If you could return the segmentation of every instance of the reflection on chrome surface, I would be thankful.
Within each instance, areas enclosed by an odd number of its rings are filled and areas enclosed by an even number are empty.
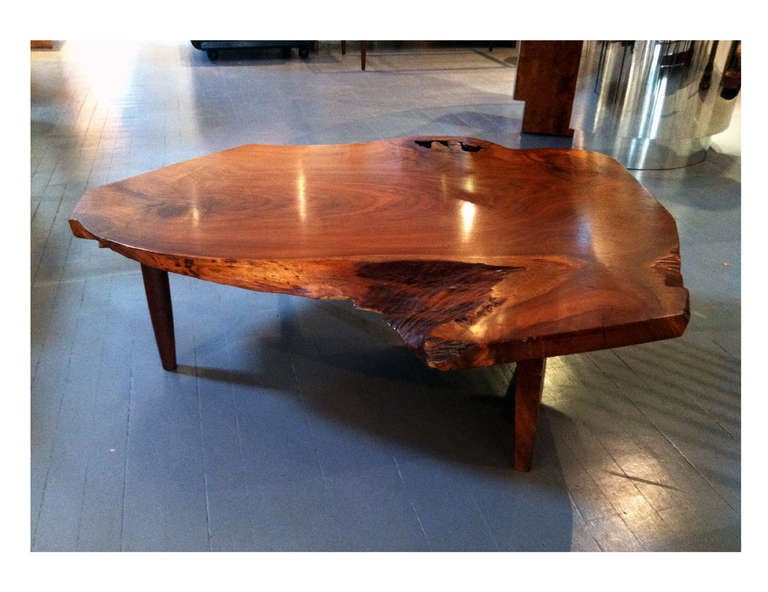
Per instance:
[[[630,169],[662,169],[686,166],[703,160],[712,135],[723,131],[728,127],[740,88],[740,41],[590,41],[584,42],[571,123],[574,133],[573,146],[611,155]]]

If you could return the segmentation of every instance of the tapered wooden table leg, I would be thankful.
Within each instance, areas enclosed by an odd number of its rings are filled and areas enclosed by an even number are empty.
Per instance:
[[[168,275],[166,271],[153,268],[142,264],[141,268],[149,310],[157,345],[163,368],[169,371],[175,370],[177,366],[176,362],[174,328],[170,290]]]
[[[530,471],[539,410],[542,394],[544,377],[546,365],[546,358],[541,359],[525,360],[517,362],[514,377],[507,396],[514,396],[514,469],[521,471]]]

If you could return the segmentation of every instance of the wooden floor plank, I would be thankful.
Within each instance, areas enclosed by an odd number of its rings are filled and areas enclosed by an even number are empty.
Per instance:
[[[88,443],[90,432],[89,421],[95,390],[103,333],[101,329],[105,322],[103,314],[93,317],[91,313],[104,309],[100,287],[96,281],[85,282],[82,299],[77,309],[72,311],[77,323],[72,339],[67,345],[68,355],[64,381],[60,386],[61,392],[58,413],[51,430],[49,461],[42,486],[43,494],[40,501],[39,520],[34,533],[33,547],[43,550],[76,550],[78,542],[78,526],[82,505],[88,453]],[[61,516],[60,520],[49,520],[52,514]]]
[[[207,310],[222,320],[217,323],[201,323],[195,327],[196,339],[192,360],[194,365],[190,370],[196,378],[202,440],[202,455],[208,504],[208,514],[211,549],[217,551],[231,551],[254,548],[251,508],[251,493],[248,487],[247,468],[242,445],[241,422],[238,398],[249,398],[257,395],[252,392],[239,392],[231,382],[212,372],[214,368],[224,373],[232,369],[232,347],[231,331],[221,329],[228,326],[237,327],[241,325],[227,313],[229,309],[222,303],[222,291],[199,290],[193,296],[197,300],[194,309]],[[190,322],[183,322],[181,326],[189,330]]]
[[[159,363],[146,310],[146,303],[137,297],[131,315],[131,327],[137,338],[131,361],[131,404],[129,414],[122,550],[148,550],[201,551],[209,550],[208,524],[199,417],[199,403],[195,377],[163,370]],[[178,341],[179,351],[190,352],[194,346],[194,335],[183,331]]]
[[[37,363],[31,368],[32,378],[31,383],[33,394],[30,407],[31,425],[30,429],[31,445],[31,499],[32,543],[34,547],[49,472],[54,469],[56,435],[65,398],[61,384],[69,372],[71,348],[77,328],[77,311],[83,296],[85,282],[79,281],[60,286],[47,287],[44,292],[58,294],[59,298],[51,305],[51,309],[57,311],[48,326],[38,326],[32,337],[32,342],[41,344]],[[40,294],[36,289],[33,293]]]
[[[121,551],[122,545],[123,510],[128,429],[131,397],[131,357],[134,346],[133,336],[125,333],[126,323],[115,322],[121,301],[130,300],[126,295],[137,291],[136,285],[138,278],[135,273],[133,277],[119,276],[109,276],[102,281],[103,289],[110,296],[102,312],[106,321],[102,329],[103,333],[102,354],[99,361],[94,395],[88,407],[89,435],[85,480],[78,532],[78,551]]]

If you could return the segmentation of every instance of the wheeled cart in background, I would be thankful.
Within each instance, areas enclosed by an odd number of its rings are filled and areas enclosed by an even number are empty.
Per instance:
[[[275,47],[289,49],[298,48],[299,56],[304,59],[308,57],[310,51],[314,45],[314,41],[255,41],[251,40],[245,41],[220,41],[194,40],[190,42],[194,48],[206,52],[208,57],[212,62],[219,58],[220,50],[250,48],[270,48]]]

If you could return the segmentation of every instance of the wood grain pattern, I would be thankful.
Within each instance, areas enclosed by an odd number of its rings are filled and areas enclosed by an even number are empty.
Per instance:
[[[680,336],[688,322],[688,294],[681,279],[678,238],[674,219],[620,164],[606,156],[575,149],[513,150],[472,138],[441,137],[396,139],[348,145],[280,146],[246,145],[174,165],[91,190],[83,197],[69,221],[75,236],[92,239],[148,267],[255,290],[287,293],[316,298],[350,299],[360,308],[378,311],[386,317],[407,345],[430,366],[446,370],[575,353]]]
[[[514,99],[525,101],[522,129],[525,133],[547,134],[565,136],[573,136],[573,130],[569,127],[581,56],[582,41],[522,41],[520,47]]]

